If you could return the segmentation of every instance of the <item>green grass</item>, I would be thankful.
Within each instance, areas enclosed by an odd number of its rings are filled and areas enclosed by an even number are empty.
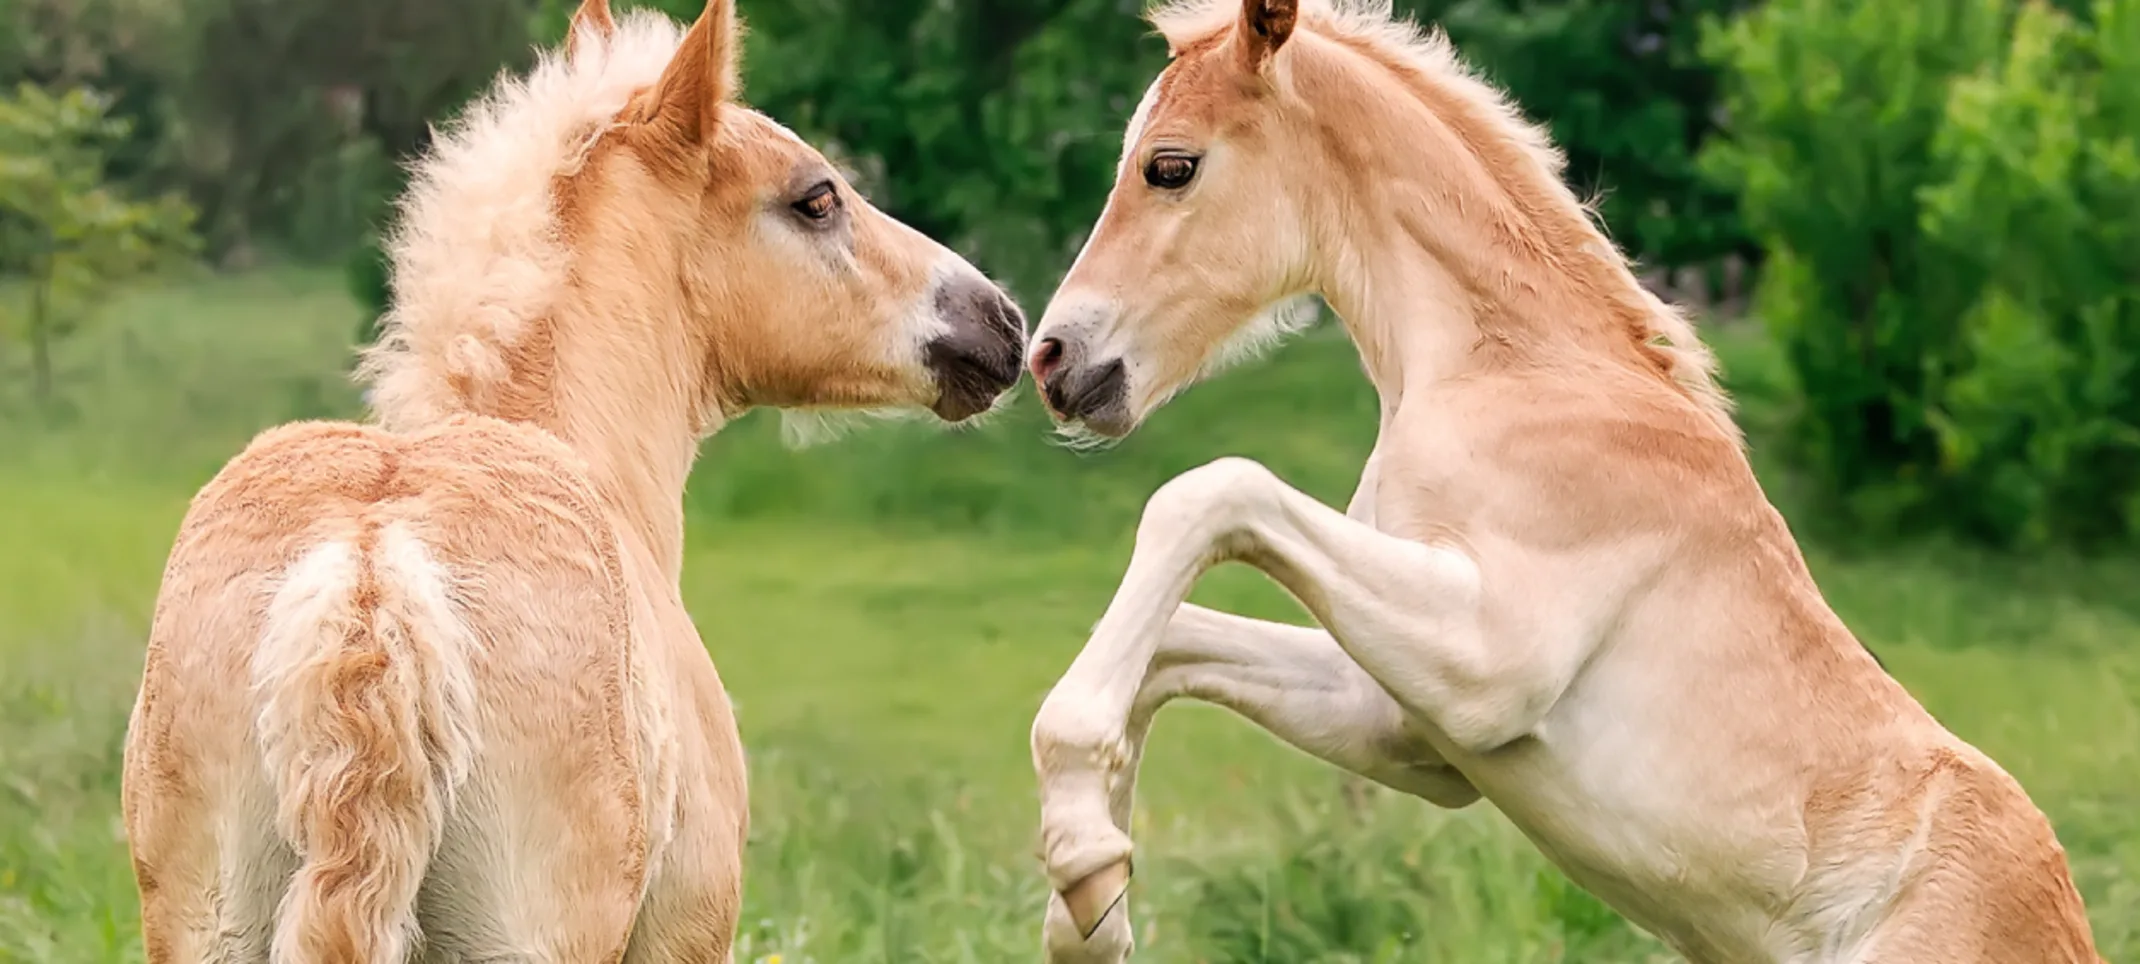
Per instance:
[[[1083,457],[1048,444],[1029,401],[979,431],[945,433],[893,424],[800,454],[781,450],[772,420],[755,415],[711,443],[688,498],[694,512],[684,594],[734,696],[751,754],[754,824],[742,962],[987,962],[1033,959],[1043,890],[1033,857],[1035,805],[1024,740],[1033,710],[1112,592],[1142,496],[1168,475],[1222,454],[1251,454],[1321,498],[1342,501],[1372,432],[1373,401],[1345,344],[1321,333],[1188,395],[1117,451]],[[130,296],[60,357],[67,403],[52,411],[19,396],[18,358],[0,358],[0,962],[138,960],[133,887],[116,813],[119,749],[162,559],[190,493],[256,429],[288,418],[349,411],[355,397],[339,374],[357,318],[329,274],[287,272],[197,283]],[[1341,778],[1214,709],[1177,707],[1159,724],[1141,786],[1136,907],[1145,962],[1643,962],[1670,958],[1555,873],[1486,805],[1451,815]],[[2058,824],[2111,961],[2140,960],[2140,594],[2140,562],[1999,556],[1950,545],[1868,546],[1811,545],[1815,573],[1840,611],[1936,715],[2012,769]],[[1717,332],[1757,429],[1788,397],[1757,335]],[[1223,570],[1198,591],[1200,601],[1279,618],[1298,618],[1294,605],[1250,572]]]

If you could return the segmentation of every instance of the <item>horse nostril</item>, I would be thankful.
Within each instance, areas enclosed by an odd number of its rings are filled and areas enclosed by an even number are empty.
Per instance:
[[[1062,362],[1065,348],[1059,339],[1048,338],[1042,340],[1032,359],[1031,368],[1037,382],[1045,383],[1049,376],[1058,369]]]

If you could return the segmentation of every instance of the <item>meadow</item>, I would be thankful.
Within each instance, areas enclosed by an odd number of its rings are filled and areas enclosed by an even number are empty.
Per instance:
[[[755,799],[742,962],[991,962],[1034,959],[1044,890],[1034,857],[1036,808],[1025,743],[1032,712],[1112,593],[1143,496],[1169,475],[1226,453],[1258,457],[1305,490],[1341,505],[1372,437],[1374,401],[1344,340],[1325,328],[1190,393],[1117,449],[1080,454],[1053,443],[1030,396],[974,431],[886,423],[801,452],[784,447],[777,418],[755,413],[708,443],[693,483],[684,595],[734,697],[750,754]],[[120,746],[162,561],[190,495],[256,430],[285,419],[355,414],[361,403],[344,374],[360,316],[332,273],[280,270],[146,288],[123,298],[58,354],[61,400],[45,406],[28,399],[20,357],[0,353],[0,962],[139,961],[135,894],[117,813]],[[1646,962],[1673,958],[1560,876],[1488,805],[1447,813],[1337,775],[1214,709],[1176,705],[1156,729],[1138,804],[1138,960],[1157,963]],[[2140,592],[2140,559],[2002,555],[1946,543],[1882,543],[1825,523],[1765,436],[1793,411],[1788,381],[1759,329],[1741,324],[1713,328],[1767,485],[1804,539],[1818,581],[1845,618],[1932,713],[2014,771],[2057,824],[2110,961],[2140,961]],[[1197,592],[1200,602],[1298,621],[1290,600],[1251,573],[1221,570]]]

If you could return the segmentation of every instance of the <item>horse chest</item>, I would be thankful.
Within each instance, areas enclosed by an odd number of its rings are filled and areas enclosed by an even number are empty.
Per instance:
[[[1431,440],[1385,439],[1379,443],[1363,469],[1361,480],[1347,509],[1347,515],[1388,534],[1411,539],[1433,539],[1466,529],[1482,498],[1476,485],[1462,475],[1462,468],[1469,462],[1460,451]]]

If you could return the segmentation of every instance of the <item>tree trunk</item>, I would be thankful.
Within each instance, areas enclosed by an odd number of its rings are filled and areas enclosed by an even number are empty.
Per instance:
[[[50,346],[49,293],[51,280],[48,272],[33,282],[29,327],[34,377],[34,397],[39,404],[49,402],[53,394],[54,384]]]

